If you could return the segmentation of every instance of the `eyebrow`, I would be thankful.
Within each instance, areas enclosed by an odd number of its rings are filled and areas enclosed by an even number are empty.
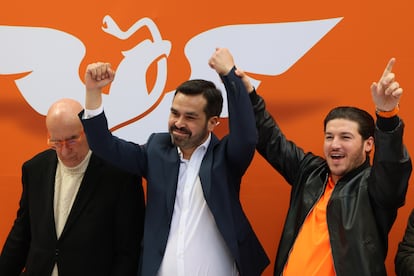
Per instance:
[[[182,114],[185,114],[187,116],[199,117],[200,115],[198,113],[194,112],[185,112]],[[173,112],[178,113],[182,113],[180,112],[174,108],[172,107],[169,109]]]
[[[355,135],[351,132],[343,131],[345,132],[340,132],[337,134],[342,135],[349,135],[353,136]],[[333,132],[329,132],[325,131],[325,135],[329,134],[332,135],[333,135]]]
[[[49,138],[51,142],[52,141],[62,141],[74,139],[79,137],[80,135],[81,134],[77,134],[73,135],[67,138],[61,139],[56,139],[51,137]]]

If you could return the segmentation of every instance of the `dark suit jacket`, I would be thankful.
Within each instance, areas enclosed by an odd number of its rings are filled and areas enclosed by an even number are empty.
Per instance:
[[[0,276],[6,276],[19,275],[24,267],[25,272],[21,275],[50,276],[56,261],[58,266],[59,276],[90,276],[117,275],[121,276],[136,275],[138,264],[140,243],[143,231],[144,205],[144,196],[140,178],[135,175],[125,172],[111,166],[93,154],[91,158],[66,223],[59,240],[56,236],[53,205],[55,172],[57,165],[57,157],[54,150],[46,150],[25,163],[22,168],[22,176],[23,190],[17,217],[5,243],[0,259]]]
[[[214,134],[201,165],[199,174],[205,199],[215,219],[217,226],[237,264],[241,276],[246,275],[251,276],[260,275],[269,262],[265,252],[257,238],[242,208],[239,198],[241,180],[253,157],[257,140],[257,135],[252,107],[246,91],[241,81],[234,73],[234,67],[228,76],[222,78],[226,88],[228,97],[229,123],[230,133],[220,141]],[[144,233],[141,274],[145,276],[156,275],[162,261],[166,246],[173,214],[180,160],[176,147],[172,144],[169,133],[153,134],[143,146],[124,141],[112,135],[108,129],[104,113],[95,117],[83,120],[84,127],[91,148],[99,155],[105,159],[129,171],[141,174],[147,179],[147,206]]]

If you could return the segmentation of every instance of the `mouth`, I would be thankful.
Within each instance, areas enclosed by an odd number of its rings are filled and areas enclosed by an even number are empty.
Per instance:
[[[341,160],[346,157],[345,156],[345,155],[341,153],[331,153],[330,156],[331,159],[334,160]]]
[[[187,129],[181,129],[174,127],[171,128],[171,132],[173,135],[182,136],[189,136],[191,135],[191,131],[190,133]]]

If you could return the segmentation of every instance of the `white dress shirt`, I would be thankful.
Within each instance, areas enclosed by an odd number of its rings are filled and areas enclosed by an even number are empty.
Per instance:
[[[213,216],[205,200],[199,176],[198,175],[201,163],[211,139],[211,133],[207,140],[195,150],[190,159],[186,160],[182,158],[182,153],[178,150],[181,158],[174,209],[169,236],[163,260],[157,276],[169,276],[173,275],[182,276],[226,276],[239,275],[234,261],[218,229]]]

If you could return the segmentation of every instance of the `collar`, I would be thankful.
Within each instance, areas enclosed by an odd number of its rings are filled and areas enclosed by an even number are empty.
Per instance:
[[[81,163],[74,167],[68,167],[63,164],[59,158],[58,159],[59,164],[63,171],[74,174],[80,173],[84,173],[89,163],[90,158],[92,153],[90,149],[87,154],[83,160],[82,159]]]
[[[211,141],[211,132],[210,132],[206,140],[195,149],[193,153],[199,150],[202,150],[204,155]],[[182,150],[178,147],[177,146],[177,151],[181,161],[186,160],[183,157],[183,155]]]

